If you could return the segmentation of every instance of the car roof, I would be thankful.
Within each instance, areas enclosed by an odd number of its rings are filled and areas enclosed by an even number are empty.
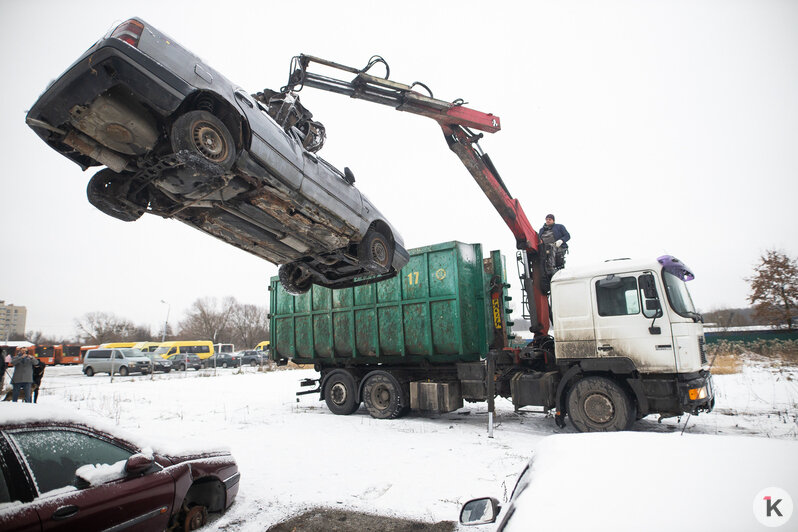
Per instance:
[[[188,442],[182,439],[172,441],[159,439],[150,437],[144,438],[139,435],[120,428],[110,421],[95,416],[89,417],[75,410],[61,406],[57,408],[43,404],[23,403],[4,403],[2,407],[2,418],[0,418],[0,430],[10,430],[33,427],[50,424],[69,426],[84,427],[107,435],[112,438],[125,442],[139,449],[149,449],[158,454],[166,456],[183,455],[187,453],[205,454],[210,453],[230,453],[229,447],[208,445],[205,441]]]

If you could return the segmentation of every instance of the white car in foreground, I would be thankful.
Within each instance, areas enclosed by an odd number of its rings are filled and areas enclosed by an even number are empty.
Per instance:
[[[647,433],[589,433],[556,435],[546,438],[536,447],[528,464],[520,476],[505,509],[495,498],[472,499],[463,506],[460,517],[461,524],[476,525],[491,523],[501,518],[497,532],[555,531],[702,531],[746,532],[785,525],[781,530],[798,530],[798,517],[793,515],[793,502],[798,499],[798,442],[759,438]]]

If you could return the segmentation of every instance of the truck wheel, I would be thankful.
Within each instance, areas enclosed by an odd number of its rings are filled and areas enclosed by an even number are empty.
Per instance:
[[[571,389],[568,396],[568,414],[575,427],[581,432],[598,432],[621,431],[628,429],[636,418],[636,407],[622,388],[612,380],[602,377],[593,376],[584,378],[578,381]]]
[[[353,376],[349,373],[345,371],[335,371],[326,379],[324,387],[324,395],[325,401],[330,411],[337,415],[349,415],[355,412],[360,406],[360,400],[357,396],[357,389]]]
[[[105,214],[125,222],[130,222],[138,220],[144,212],[148,203],[147,198],[141,198],[139,202],[125,202],[130,186],[130,178],[106,168],[94,174],[88,183],[86,192],[89,203]],[[144,207],[134,207],[133,203],[142,203]]]
[[[403,388],[394,376],[384,371],[374,371],[368,375],[363,387],[363,400],[368,411],[371,416],[378,419],[394,419],[402,416],[409,405],[409,397],[404,392]]]
[[[358,257],[361,264],[364,268],[374,273],[381,274],[387,273],[390,270],[393,259],[394,250],[389,238],[377,230],[369,230],[364,237],[358,246]]]
[[[187,151],[191,154],[200,156],[207,161],[220,167],[225,171],[230,169],[235,161],[235,146],[233,138],[225,125],[218,118],[208,111],[200,110],[186,112],[174,122],[171,131],[171,143],[174,152]]]
[[[309,291],[312,285],[312,279],[310,275],[305,272],[302,268],[293,263],[288,263],[280,266],[278,270],[278,274],[281,285],[286,292],[293,296],[301,295]]]

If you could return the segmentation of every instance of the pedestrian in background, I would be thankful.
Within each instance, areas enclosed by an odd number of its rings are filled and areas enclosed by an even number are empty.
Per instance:
[[[31,392],[33,381],[33,368],[41,364],[39,360],[32,356],[23,348],[21,352],[11,360],[11,364],[14,368],[14,372],[11,381],[13,388],[12,397],[12,401],[17,402],[21,390],[24,394],[24,402],[31,403]]]
[[[0,392],[2,392],[4,385],[7,368],[10,362],[10,357],[5,349],[0,351]]]
[[[33,384],[32,388],[33,394],[33,403],[37,403],[41,383],[45,369],[46,365],[40,362],[38,365],[33,368]]]

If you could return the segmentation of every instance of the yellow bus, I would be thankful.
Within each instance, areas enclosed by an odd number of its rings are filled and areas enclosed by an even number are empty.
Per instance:
[[[151,353],[168,358],[178,353],[195,354],[201,359],[208,359],[214,352],[213,342],[209,341],[169,341],[161,343],[159,347]]]
[[[155,351],[159,347],[161,346],[161,342],[138,342],[132,347],[147,353]]]
[[[109,343],[100,344],[100,348],[132,348],[139,342],[113,342]]]

